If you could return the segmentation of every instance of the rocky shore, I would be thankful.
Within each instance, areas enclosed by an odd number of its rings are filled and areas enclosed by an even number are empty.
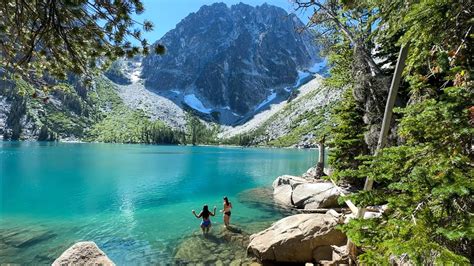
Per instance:
[[[343,223],[346,219],[338,200],[342,193],[350,192],[351,187],[340,188],[335,186],[332,182],[315,178],[315,169],[311,168],[301,176],[284,175],[276,178],[272,185],[273,189],[273,198],[275,203],[285,208],[308,213],[295,214],[279,220],[270,227],[250,237],[248,252],[250,256],[254,256],[262,264],[286,263],[344,264],[350,263],[345,248],[347,241],[347,236],[336,227]]]
[[[312,263],[316,265],[329,265],[352,264],[349,258],[349,252],[346,247],[348,242],[347,236],[340,230],[338,226],[346,223],[356,216],[348,208],[339,204],[338,199],[343,195],[351,192],[356,189],[348,185],[336,185],[330,181],[316,178],[316,168],[311,168],[301,176],[294,176],[284,175],[277,178],[273,183],[273,198],[276,204],[295,211],[304,212],[299,214],[289,216],[278,221],[268,228],[258,233],[251,235],[248,247],[248,254],[256,258],[259,263],[270,265],[284,263]],[[382,207],[373,208],[365,213],[364,218],[371,218],[380,216],[385,209]]]

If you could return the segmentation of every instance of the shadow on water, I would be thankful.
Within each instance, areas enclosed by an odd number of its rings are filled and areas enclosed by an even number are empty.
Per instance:
[[[233,233],[240,234],[244,233],[243,232],[242,229],[229,225],[228,227],[227,225],[227,230]]]
[[[252,208],[258,209],[266,214],[265,216],[269,218],[273,218],[276,220],[282,217],[293,214],[293,212],[287,208],[284,208],[277,204],[273,199],[273,192],[272,188],[267,187],[254,188],[242,191],[237,196],[240,203]]]

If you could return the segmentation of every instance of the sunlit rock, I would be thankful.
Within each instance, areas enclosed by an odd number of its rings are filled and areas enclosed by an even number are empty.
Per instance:
[[[68,249],[58,258],[53,262],[52,266],[69,265],[99,265],[110,266],[115,265],[99,247],[93,242],[88,241],[86,242],[79,242],[75,244]]]
[[[300,214],[287,217],[275,223],[269,228],[250,237],[250,243],[248,247],[248,252],[253,255],[261,262],[296,262],[300,263],[327,260],[332,260],[333,249],[330,245],[340,246],[345,245],[347,241],[346,237],[342,232],[335,228],[339,223],[339,219],[330,214]]]
[[[338,206],[337,200],[340,195],[340,191],[331,182],[322,180],[306,179],[301,177],[286,175],[284,175],[277,178],[273,183],[274,193],[273,191],[274,200],[282,205],[295,207],[301,209],[308,209],[329,208]]]

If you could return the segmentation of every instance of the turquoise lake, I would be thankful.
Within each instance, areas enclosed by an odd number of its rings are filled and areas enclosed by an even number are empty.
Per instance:
[[[78,241],[94,241],[118,265],[161,263],[172,264],[176,262],[176,253],[186,239],[194,238],[200,241],[216,241],[217,245],[227,245],[218,241],[223,228],[221,214],[212,217],[213,227],[210,234],[217,234],[214,240],[202,238],[199,227],[200,221],[192,215],[191,210],[201,211],[203,204],[222,209],[222,196],[228,196],[233,205],[231,224],[250,234],[261,230],[285,214],[269,204],[264,204],[270,194],[265,194],[275,178],[283,174],[300,175],[313,165],[317,157],[317,151],[313,150],[170,146],[107,144],[13,142],[0,142],[0,263],[49,264],[71,245]],[[213,255],[214,250],[203,250],[204,254]]]

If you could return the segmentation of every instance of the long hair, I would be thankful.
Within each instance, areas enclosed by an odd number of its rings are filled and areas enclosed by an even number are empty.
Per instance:
[[[204,205],[203,208],[202,213],[201,211],[202,217],[207,218],[210,216],[210,212],[208,208],[208,205]]]
[[[230,201],[229,203],[228,199],[226,195],[223,199],[224,199],[226,206],[229,206],[230,205]]]

